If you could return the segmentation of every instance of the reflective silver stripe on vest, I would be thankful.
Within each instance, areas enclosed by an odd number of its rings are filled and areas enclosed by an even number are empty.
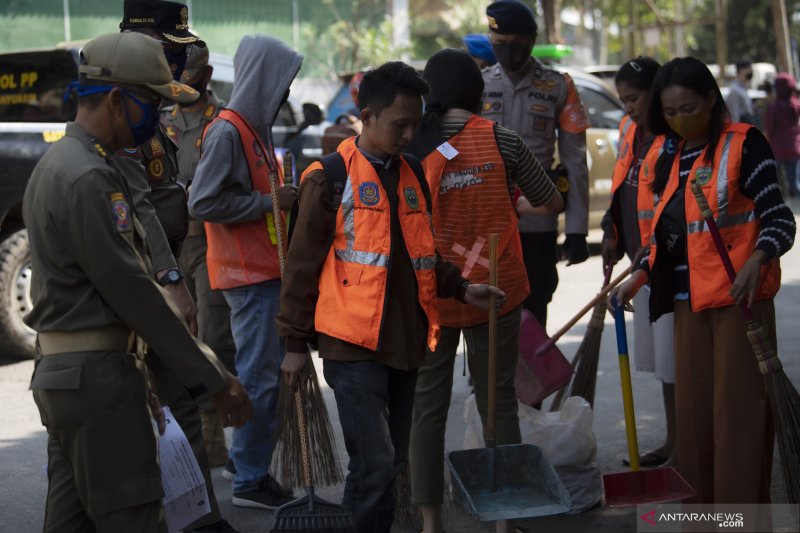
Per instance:
[[[388,268],[389,264],[389,256],[381,254],[368,252],[358,251],[350,249],[342,250],[338,249],[335,252],[335,257],[340,260],[346,262],[379,267]]]
[[[349,175],[348,175],[342,197],[341,207],[344,223],[344,232],[347,250],[352,250],[354,246],[355,235],[354,224],[354,201],[353,196],[352,183]]]
[[[728,166],[730,151],[730,145],[734,134],[731,132],[726,135],[724,146],[721,155],[719,170],[717,174],[717,211],[721,219],[727,214],[728,208],[728,197],[729,185]]]
[[[654,211],[652,210],[638,210],[637,215],[639,220],[648,219],[652,219],[654,216]]]
[[[436,256],[423,256],[425,257],[413,258],[411,259],[414,270],[430,270],[434,269],[437,260]]]
[[[628,119],[623,126],[622,131],[622,135],[623,139],[625,137],[633,122],[633,120],[628,117]]]
[[[719,228],[723,228],[750,223],[755,220],[755,211],[750,211],[734,215],[722,215],[716,219],[716,223]],[[687,229],[689,234],[708,231],[708,227],[705,221],[696,221],[687,224]]]
[[[350,176],[348,175],[343,192],[341,206],[344,224],[345,245],[345,249],[335,249],[335,257],[342,261],[370,266],[375,266],[387,268],[389,264],[389,256],[381,254],[354,250],[355,235],[354,206],[354,201],[352,184]]]

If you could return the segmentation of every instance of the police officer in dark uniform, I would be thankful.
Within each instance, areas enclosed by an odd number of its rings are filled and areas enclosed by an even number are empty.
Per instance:
[[[214,68],[208,64],[209,56],[208,47],[193,47],[181,77],[182,81],[197,90],[200,94],[198,101],[189,105],[176,104],[162,109],[161,120],[167,135],[178,146],[178,183],[188,190],[200,159],[200,146],[204,129],[217,115],[224,105],[208,87]],[[230,328],[230,309],[221,291],[211,289],[206,262],[207,243],[203,222],[190,218],[188,234],[184,242],[178,262],[190,291],[196,302],[198,313],[198,338],[212,348],[228,370],[235,373],[234,367],[235,347]],[[204,442],[210,466],[222,466],[226,464],[228,457],[222,426],[212,405],[204,404],[201,408]]]
[[[147,241],[153,264],[152,272],[157,282],[173,295],[192,332],[197,333],[196,308],[176,259],[180,254],[189,224],[186,189],[178,182],[178,163],[177,148],[161,126],[154,136],[144,141],[133,150],[120,150],[116,161],[134,192],[137,211],[144,212]],[[146,357],[147,365],[152,374],[155,387],[162,402],[170,407],[192,447],[205,479],[211,512],[194,523],[189,531],[236,531],[222,518],[214,492],[209,464],[204,445],[200,412],[194,394],[181,385],[174,372],[166,365],[157,350],[150,349]],[[205,47],[204,43],[188,30],[188,7],[181,3],[159,0],[126,0],[120,29],[124,32],[142,33],[160,41],[173,78],[179,80],[185,67],[188,56],[195,47]]]
[[[113,152],[151,136],[157,124],[160,97],[189,102],[197,98],[196,91],[173,81],[159,43],[141,34],[119,33],[100,36],[83,47],[75,122],[67,124],[65,137],[53,145],[33,170],[24,198],[23,213],[29,235],[34,277],[32,281],[33,309],[25,321],[38,332],[39,350],[31,386],[42,420],[48,431],[48,488],[44,532],[166,532],[161,505],[163,493],[157,457],[157,440],[148,404],[157,415],[161,408],[149,395],[139,357],[132,353],[136,334],[164,355],[162,360],[176,375],[182,386],[199,394],[208,393],[227,424],[239,426],[252,414],[252,406],[239,381],[227,372],[207,347],[193,339],[168,296],[157,285],[148,271],[143,232],[127,182],[114,164]],[[163,412],[158,424],[163,431]]]

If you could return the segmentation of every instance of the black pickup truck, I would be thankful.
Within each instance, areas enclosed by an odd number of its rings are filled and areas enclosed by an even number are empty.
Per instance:
[[[35,332],[26,326],[22,319],[32,308],[30,289],[32,272],[26,231],[21,213],[22,198],[33,168],[49,146],[63,136],[66,122],[74,118],[76,107],[75,98],[64,98],[68,85],[77,78],[79,44],[50,49],[13,52],[0,54],[0,354],[27,357],[33,356]],[[323,117],[319,107],[313,104],[300,104],[290,99],[280,111],[273,128],[274,144],[289,150],[295,155],[296,169],[301,170],[321,155],[321,137],[319,123]],[[211,86],[221,99],[228,100],[232,86],[233,70],[231,57],[211,53],[210,62],[215,68]]]

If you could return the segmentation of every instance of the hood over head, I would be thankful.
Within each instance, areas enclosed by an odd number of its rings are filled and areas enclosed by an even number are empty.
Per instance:
[[[235,78],[231,97],[227,106],[242,115],[265,140],[277,114],[283,98],[300,69],[304,57],[276,38],[260,34],[244,36],[234,56],[234,68]]]

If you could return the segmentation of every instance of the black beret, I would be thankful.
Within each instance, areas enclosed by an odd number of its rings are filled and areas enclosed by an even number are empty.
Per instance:
[[[119,27],[123,30],[130,30],[151,29],[163,35],[166,40],[181,44],[186,44],[198,42],[199,38],[188,30],[188,7],[182,3],[162,0],[125,0],[123,20]],[[201,40],[198,44],[204,44]]]
[[[495,33],[502,34],[509,34],[532,35],[537,34],[537,25],[532,11],[528,6],[517,0],[499,0],[489,5],[486,10],[490,30]]]

